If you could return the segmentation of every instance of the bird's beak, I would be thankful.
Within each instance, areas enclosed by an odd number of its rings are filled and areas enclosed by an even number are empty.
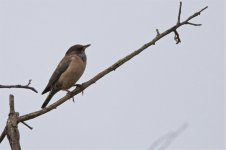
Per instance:
[[[85,45],[83,46],[84,48],[85,49],[90,46],[92,45],[90,44]]]

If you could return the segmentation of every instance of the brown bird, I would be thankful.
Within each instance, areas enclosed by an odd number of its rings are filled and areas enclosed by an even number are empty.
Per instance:
[[[89,44],[87,45],[75,45],[69,48],[62,60],[60,62],[55,70],[52,75],[46,87],[42,93],[43,94],[49,92],[49,94],[43,104],[41,108],[45,108],[51,99],[58,91],[62,90],[66,90],[66,91],[70,88],[75,85],[75,84],[79,79],[82,75],[85,69],[86,65],[87,57],[86,59],[85,49],[91,45]]]

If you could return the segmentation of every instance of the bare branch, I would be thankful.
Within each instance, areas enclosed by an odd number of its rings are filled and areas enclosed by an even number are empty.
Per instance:
[[[3,141],[6,135],[6,128],[8,127],[5,127],[0,137],[0,143]]]
[[[159,36],[160,34],[159,30],[157,28],[156,31],[157,35],[155,36]]]
[[[26,123],[27,122],[22,121],[22,125],[23,124],[31,130],[34,129],[30,126]]]
[[[208,8],[208,6],[205,7],[191,16],[186,19],[183,23],[187,23],[188,22],[195,17],[201,14],[201,12]]]
[[[69,99],[73,97],[83,91],[90,86],[109,73],[115,70],[122,65],[152,45],[153,45],[159,40],[165,36],[173,32],[177,34],[178,34],[177,37],[179,40],[179,34],[176,30],[181,26],[187,24],[188,21],[197,16],[204,10],[208,7],[206,7],[195,13],[186,20],[182,22],[177,23],[177,24],[163,32],[154,38],[149,42],[145,44],[138,49],[134,51],[130,54],[123,58],[119,60],[115,63],[98,74],[86,82],[82,83],[81,86],[75,88],[72,92],[68,93],[63,97],[54,103],[43,109],[24,115],[19,117],[18,122],[20,122],[32,119],[44,114],[54,109]],[[180,17],[180,12],[178,17],[179,19]],[[182,5],[181,3],[180,8]]]
[[[176,44],[179,44],[181,42],[179,34],[177,31],[177,30],[174,31],[175,35],[174,39],[176,42]]]
[[[188,125],[186,122],[185,124],[184,124],[176,130],[174,131],[172,131],[164,135],[158,139],[154,142],[152,144],[148,149],[149,150],[157,150],[155,149],[163,150],[167,148],[179,135],[181,135],[184,130],[187,129]]]
[[[186,24],[192,25],[195,26],[201,26],[203,24],[199,24],[187,22]]]
[[[15,113],[14,104],[14,96],[10,94],[9,102],[10,108],[10,114],[11,114]]]
[[[7,121],[6,134],[12,150],[21,150],[20,143],[20,136],[18,128],[18,120],[17,122],[19,115],[19,113],[17,112],[15,112],[14,103],[14,96],[12,95],[10,95],[9,103],[10,107],[10,111],[9,116]]]
[[[30,85],[32,80],[30,79],[27,85],[28,87]]]
[[[30,87],[31,81],[33,80],[29,80],[28,84],[26,85],[0,85],[0,88],[20,88],[32,90],[33,92],[38,93],[38,92],[34,87]]]
[[[177,24],[181,23],[180,22],[181,14],[182,5],[182,2],[180,0],[179,12],[178,13],[178,17]]]

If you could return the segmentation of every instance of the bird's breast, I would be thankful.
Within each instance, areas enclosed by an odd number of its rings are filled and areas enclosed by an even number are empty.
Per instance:
[[[69,59],[71,60],[69,65],[65,72],[63,73],[59,79],[59,83],[61,84],[62,89],[67,89],[73,86],[79,79],[82,75],[85,69],[86,65],[86,63],[79,57],[77,56],[73,56]]]

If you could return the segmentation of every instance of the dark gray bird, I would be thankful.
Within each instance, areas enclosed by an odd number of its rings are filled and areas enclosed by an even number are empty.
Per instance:
[[[65,55],[58,65],[51,77],[46,87],[42,93],[43,94],[49,92],[49,94],[44,102],[42,106],[42,108],[46,107],[49,102],[51,99],[58,91],[63,90],[67,90],[73,86],[75,85],[75,84],[79,79],[82,75],[84,71],[86,66],[86,62],[87,58],[86,59],[85,49],[91,45],[89,44],[87,45],[75,45],[69,48]]]

